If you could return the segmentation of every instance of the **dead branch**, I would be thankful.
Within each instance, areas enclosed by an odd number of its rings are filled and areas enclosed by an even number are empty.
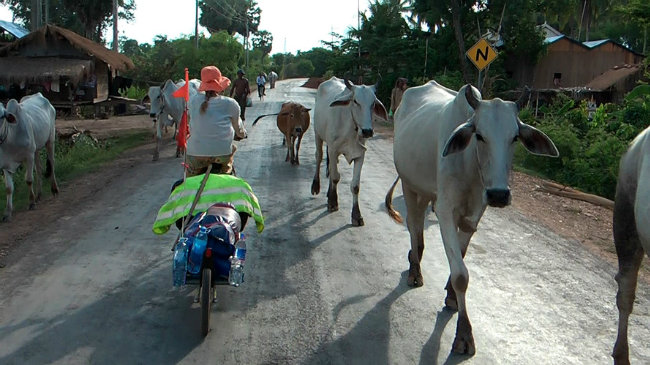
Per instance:
[[[614,201],[595,195],[582,192],[563,185],[552,182],[543,182],[541,187],[539,187],[535,190],[543,191],[548,193],[573,199],[588,202],[596,205],[601,206],[613,211],[614,207]]]

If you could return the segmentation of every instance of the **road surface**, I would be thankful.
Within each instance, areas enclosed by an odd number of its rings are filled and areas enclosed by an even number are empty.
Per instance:
[[[349,190],[352,168],[341,158],[340,211],[327,213],[325,191],[314,197],[309,193],[314,169],[313,129],[308,130],[300,152],[300,167],[284,162],[285,152],[273,116],[262,120],[254,128],[249,125],[257,115],[277,112],[282,101],[293,100],[313,108],[315,91],[299,87],[304,80],[279,81],[263,103],[255,98],[247,113],[248,139],[239,143],[235,163],[238,175],[248,180],[258,196],[266,218],[266,229],[259,235],[249,225],[245,284],[238,288],[218,287],[219,301],[213,309],[210,333],[204,339],[200,334],[200,310],[192,300],[193,288],[173,289],[171,283],[171,243],[177,231],[158,237],[151,232],[152,221],[182,169],[171,144],[166,145],[159,162],[145,162],[97,187],[93,199],[81,202],[62,215],[43,217],[41,224],[31,227],[20,246],[5,259],[8,265],[0,270],[0,364],[459,364],[608,364],[616,333],[615,268],[577,243],[565,240],[511,209],[488,209],[470,246],[466,261],[471,276],[467,298],[477,350],[475,357],[449,355],[456,327],[456,314],[443,309],[448,268],[435,215],[429,212],[426,223],[422,289],[406,287],[408,236],[405,226],[392,223],[383,206],[384,195],[395,177],[390,137],[378,135],[369,141],[361,182],[360,205],[365,227],[350,226],[351,194]],[[649,283],[640,282],[630,326],[631,361],[635,364],[650,364],[650,303]],[[394,199],[397,209],[404,213],[404,202],[399,188]],[[323,171],[321,186],[327,186]]]

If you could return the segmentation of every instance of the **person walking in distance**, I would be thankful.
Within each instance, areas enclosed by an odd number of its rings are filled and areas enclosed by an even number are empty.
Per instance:
[[[243,121],[245,121],[245,112],[247,104],[247,98],[251,91],[249,85],[249,81],[244,77],[245,75],[244,71],[240,69],[237,72],[237,79],[233,83],[233,85],[230,91],[230,97],[234,97],[238,104],[240,108],[240,116]]]
[[[263,101],[263,96],[265,96],[265,89],[266,77],[265,77],[263,72],[260,72],[258,76],[257,77],[256,82],[258,89],[258,95],[261,101],[262,99]]]
[[[394,88],[392,90],[391,95],[390,114],[389,114],[391,118],[394,116],[395,112],[401,101],[403,94],[407,87],[407,81],[405,78],[399,77],[396,81]]]
[[[240,108],[237,102],[231,98],[220,95],[230,84],[230,80],[222,75],[219,69],[214,66],[206,66],[201,71],[201,82],[198,91],[204,91],[205,94],[198,93],[192,96],[189,103],[190,125],[190,136],[187,147],[187,177],[194,176],[205,173],[209,164],[217,164],[221,166],[221,171],[211,171],[215,173],[231,174],[233,170],[233,159],[236,148],[232,141],[246,138],[246,131],[240,119]]]

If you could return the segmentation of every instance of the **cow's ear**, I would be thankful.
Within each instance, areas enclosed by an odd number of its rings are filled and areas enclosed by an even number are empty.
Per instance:
[[[444,148],[442,154],[442,158],[450,154],[463,151],[468,145],[475,130],[474,124],[470,122],[466,122],[455,129],[447,141]]]
[[[303,112],[308,112],[312,109],[311,108],[307,108],[303,107]]]
[[[330,105],[331,106],[344,106],[349,104],[352,99],[353,95],[354,94],[348,91],[343,91],[345,92],[340,93]]]
[[[384,105],[382,104],[380,100],[376,98],[373,107],[373,111],[376,115],[385,120],[388,120],[387,112]]]
[[[5,117],[8,122],[13,124],[17,121],[14,114],[9,113],[5,113]]]
[[[529,152],[537,155],[541,155],[553,157],[558,157],[559,153],[556,147],[550,138],[546,134],[535,128],[520,121],[519,124],[519,139],[524,146]]]

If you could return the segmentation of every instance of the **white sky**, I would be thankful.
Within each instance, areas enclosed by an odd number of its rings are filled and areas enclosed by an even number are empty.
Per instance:
[[[283,52],[295,53],[299,50],[307,51],[314,47],[322,47],[321,40],[331,41],[331,31],[345,35],[347,27],[357,27],[357,4],[362,12],[368,7],[369,0],[257,0],[258,5],[262,11],[259,29],[269,31],[274,37],[272,54]],[[135,20],[129,23],[123,21],[119,22],[120,35],[135,39],[140,43],[152,43],[155,36],[160,34],[167,35],[168,39],[174,39],[184,35],[194,34],[195,0],[136,0]],[[0,20],[12,21],[12,12],[5,6],[0,6]],[[106,40],[112,41],[112,29],[107,33]],[[205,31],[202,27],[198,31]]]

